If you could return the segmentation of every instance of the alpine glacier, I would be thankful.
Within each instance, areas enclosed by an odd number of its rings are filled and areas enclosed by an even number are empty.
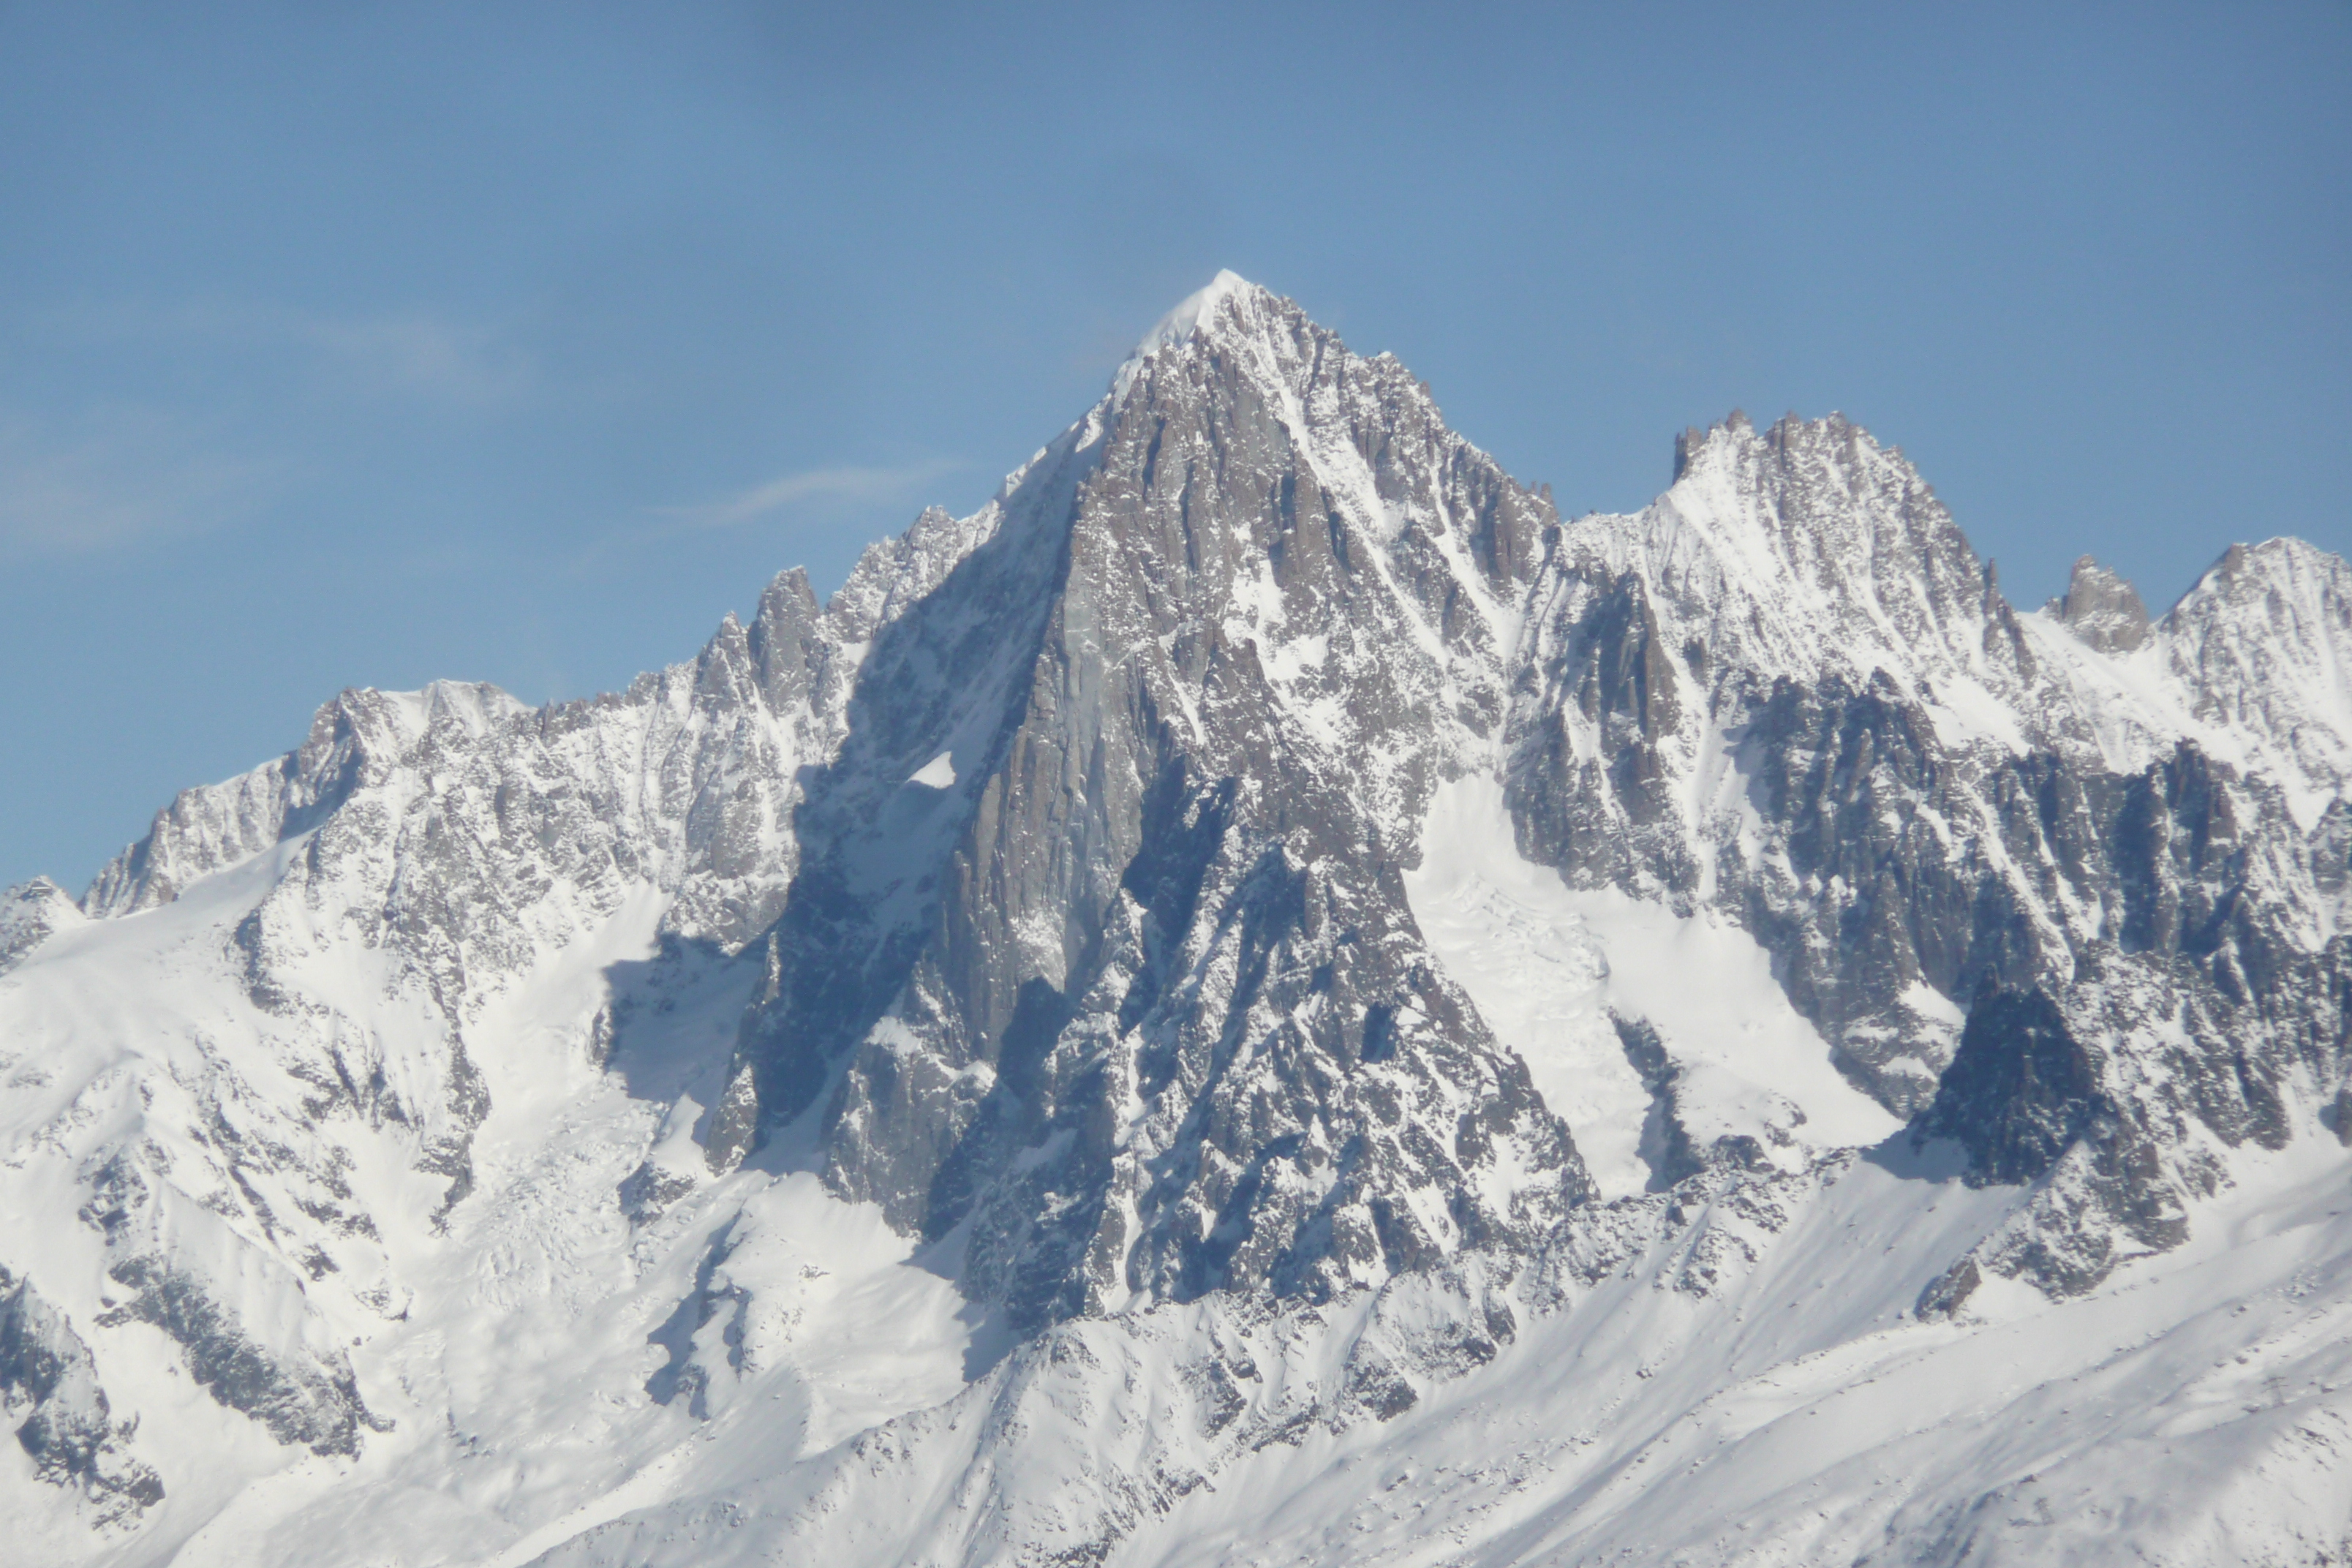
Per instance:
[[[1685,432],[1668,489],[1640,515],[1566,518],[1446,426],[1425,385],[1228,272],[1153,329],[1100,400],[965,520],[927,510],[823,604],[794,570],[692,658],[604,697],[531,709],[485,685],[341,693],[285,757],[180,797],[78,898],[38,879],[0,899],[0,1537],[11,1563],[137,1565],[2343,1563],[2352,1540],[2352,567],[2294,539],[2234,546],[2164,616],[2087,558],[2060,600],[2020,611],[1903,455],[1838,416]]]

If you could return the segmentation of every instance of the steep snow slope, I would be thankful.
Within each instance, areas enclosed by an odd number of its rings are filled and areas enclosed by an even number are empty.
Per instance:
[[[304,747],[240,780],[184,794],[75,906],[46,883],[10,892],[0,998],[0,1257],[9,1258],[0,1380],[23,1434],[59,1433],[0,1503],[12,1528],[69,1559],[356,1561],[381,1548],[437,1559],[492,1550],[583,1507],[620,1507],[716,1404],[756,1392],[783,1454],[960,1387],[971,1334],[961,1296],[879,1218],[772,1164],[712,1183],[700,1145],[746,1008],[770,965],[751,938],[772,921],[799,849],[790,826],[803,773],[841,743],[845,686],[877,624],[992,533],[1003,503],[961,524],[928,513],[904,539],[876,549],[824,613],[796,573],[777,579],[748,632],[730,618],[700,658],[604,700],[531,712],[486,687],[343,694],[321,711]],[[863,1339],[869,1310],[895,1318],[904,1337],[885,1346]]]
[[[383,1552],[436,1561],[495,1545],[602,1495],[690,1438],[695,1415],[710,1405],[757,1398],[786,1453],[960,1388],[967,1335],[951,1287],[906,1261],[908,1245],[872,1216],[822,1194],[812,1178],[743,1173],[646,1226],[632,1226],[614,1195],[670,1126],[585,1049],[608,972],[648,958],[657,906],[642,900],[486,1005],[477,1025],[488,1112],[473,1131],[474,1197],[440,1217],[446,1183],[360,1126],[289,1127],[267,1116],[269,1097],[316,1091],[260,1077],[286,1049],[216,956],[267,881],[274,855],[209,879],[173,904],[82,933],[79,944],[44,957],[42,983],[10,994],[11,1038],[124,1044],[103,1063],[44,1053],[55,1084],[91,1084],[44,1125],[12,1128],[11,1184],[70,1181],[69,1158],[112,1117],[136,1117],[137,1154],[171,1279],[194,1281],[204,1304],[102,1336],[101,1377],[141,1415],[137,1448],[166,1477],[166,1493],[125,1547],[193,1562],[367,1561]],[[71,1322],[102,1326],[122,1316],[121,1237],[26,1203],[11,1203],[4,1246]],[[756,972],[701,973],[652,1005],[668,1012],[663,1049],[716,1067]],[[238,1224],[323,1207],[299,1184],[304,1166],[331,1173],[324,1187],[358,1221],[305,1254],[319,1272],[286,1269],[283,1229]],[[694,1333],[728,1334],[741,1376],[676,1390]],[[18,1491],[8,1498],[20,1540],[74,1522]],[[706,1326],[679,1304],[756,1293],[761,1310]],[[900,1326],[887,1346],[859,1340],[869,1312]],[[257,1423],[228,1403],[255,1393]],[[669,1065],[625,1058],[624,1072]]]
[[[1155,327],[1099,402],[967,520],[928,511],[824,605],[790,573],[695,658],[597,700],[530,710],[488,687],[341,694],[287,758],[177,799],[79,901],[39,881],[0,895],[0,1534],[56,1563],[921,1562],[2325,1562],[2352,1537],[2343,1389],[2352,1295],[2349,899],[2352,611],[2344,563],[2290,540],[2233,551],[2163,618],[2091,563],[2048,611],[2019,614],[1903,457],[1838,417],[1687,434],[1671,489],[1639,517],[1562,521],[1456,434],[1395,360],[1358,356],[1289,304],[1227,273]]]
[[[1759,1164],[1799,1167],[1822,1150],[1873,1145],[1895,1132],[1898,1121],[1836,1074],[1826,1042],[1792,1007],[1772,975],[1769,953],[1711,909],[1686,913],[1613,889],[1572,890],[1554,873],[1520,858],[1498,784],[1473,774],[1438,790],[1420,839],[1421,867],[1404,878],[1418,924],[1504,1042],[1526,1059],[1547,1102],[1563,1114],[1591,1164],[1607,1149],[1603,1195],[1668,1187],[1696,1168],[1696,1149],[1736,1138]]]
[[[1585,1210],[1553,1247],[1528,1259],[1479,1258],[1325,1309],[1270,1314],[1225,1299],[1062,1326],[939,1410],[904,1418],[783,1474],[727,1479],[551,1552],[549,1564],[786,1562],[1281,1563],[2315,1562],[2340,1549],[2352,1518],[2341,1482],[2352,1439],[2352,1160],[2325,1138],[2239,1173],[2254,1201],[2214,1205],[2202,1216],[2213,1239],[2149,1265],[2140,1277],[2056,1305],[2021,1289],[1960,1319],[1922,1321],[1908,1310],[1915,1280],[2016,1204],[2015,1191],[1964,1185],[1949,1150],[1884,1149],[1764,1179],[1695,1178],[1679,1192]]]
[[[869,1562],[1379,1563],[2319,1561],[2352,1534],[2352,1152],[2308,1121],[2284,1152],[2231,1156],[2221,1197],[2198,1201],[2189,1245],[2063,1301],[1991,1278],[1955,1313],[1919,1300],[1952,1259],[2026,1213],[2025,1189],[1964,1183],[1965,1152],[1898,1135],[1871,1148],[1782,1159],[1788,1169],[1684,1171],[1668,1194],[1581,1209],[1557,1240],[1527,1258],[1483,1257],[1322,1307],[1284,1311],[1226,1298],[1067,1326],[1027,1347],[943,1411],[909,1416],[788,1475],[703,1489],[553,1552],[550,1563],[781,1562],[808,1554]],[[1498,842],[1490,787],[1441,792],[1411,887],[1438,951],[1463,963],[1475,998],[1515,962],[1546,963],[1539,1010],[1496,984],[1498,1033],[1565,1084],[1612,1067],[1591,1037],[1622,937],[1603,916]],[[1641,1112],[1621,1090],[1618,1127]]]
[[[2192,696],[2195,717],[2244,746],[2250,763],[2267,767],[2286,788],[2298,820],[2308,827],[2343,791],[2352,765],[2352,572],[2344,561],[2294,539],[2274,539],[2255,546],[2232,546],[2157,627],[2161,658]]]

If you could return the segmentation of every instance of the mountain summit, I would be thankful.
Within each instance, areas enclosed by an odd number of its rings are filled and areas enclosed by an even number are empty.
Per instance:
[[[596,700],[531,709],[481,685],[341,693],[283,759],[178,797],[78,901],[39,881],[0,900],[0,1389],[22,1456],[0,1480],[0,1527],[44,1563],[500,1563],[1357,1562],[2334,1561],[2352,1536],[2352,1258],[2347,1005],[2352,994],[2352,576],[2298,541],[2235,548],[2166,616],[2087,560],[2060,602],[2021,613],[1909,462],[1840,416],[1686,432],[1669,489],[1640,515],[1566,519],[1459,436],[1393,357],[1361,358],[1289,301],[1225,272],[1147,333],[1103,397],[965,520],[927,510],[824,603],[791,571],[693,658]]]

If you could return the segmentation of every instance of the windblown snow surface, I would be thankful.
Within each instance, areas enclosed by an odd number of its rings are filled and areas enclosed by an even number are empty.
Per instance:
[[[1456,437],[1392,359],[1358,360],[1285,302],[1227,273],[1153,330],[1100,404],[969,520],[929,511],[824,605],[791,573],[696,658],[598,700],[531,710],[484,687],[343,693],[279,763],[184,795],[78,900],[43,881],[0,894],[0,1562],[116,1568],[822,1564],[2320,1564],[2352,1556],[2352,1168],[2338,1038],[2238,1055],[2212,1079],[2214,985],[2329,973],[2351,889],[2352,572],[2291,540],[2233,551],[2166,617],[2086,562],[2068,602],[2016,616],[1906,463],[1840,420],[1691,434],[1673,489],[1640,517],[1561,521]],[[764,1028],[831,1006],[866,942],[914,959],[806,1082],[776,1066]],[[2193,872],[2085,873],[2046,847],[2103,810]],[[1279,548],[1206,531],[1249,465]],[[2011,1036],[1971,1029],[1989,998],[2059,997]],[[2164,941],[2258,904],[2252,937]],[[1154,558],[1142,500],[1166,493],[1178,527]],[[1978,958],[1945,960],[1930,937],[1971,921]],[[1291,1226],[1271,1263],[1248,1251],[1268,1215]],[[2280,1038],[2326,1012],[2263,1003]]]

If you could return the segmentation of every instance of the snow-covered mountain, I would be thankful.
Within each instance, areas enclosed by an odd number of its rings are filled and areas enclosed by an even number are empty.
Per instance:
[[[41,881],[0,895],[0,1496],[8,1561],[64,1564],[2339,1562],[2352,1546],[2352,567],[2294,540],[2235,547],[2166,616],[2087,559],[2059,602],[2021,613],[1903,456],[1839,417],[1685,433],[1670,489],[1643,514],[1566,520],[1457,435],[1392,357],[1360,358],[1287,302],[1227,273],[1147,336],[1102,399],[967,520],[928,511],[822,605],[794,571],[691,660],[597,700],[531,710],[485,686],[342,693],[284,759],[175,800],[79,900]]]

